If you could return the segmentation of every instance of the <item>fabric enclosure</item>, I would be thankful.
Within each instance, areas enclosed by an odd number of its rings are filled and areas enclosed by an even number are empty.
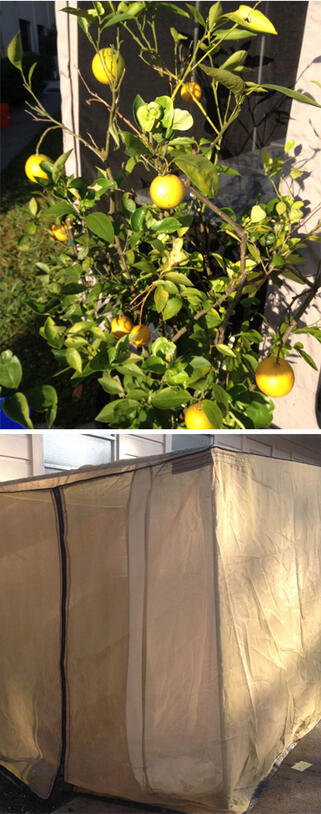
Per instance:
[[[261,456],[213,449],[122,462],[64,474],[0,485],[1,550],[0,585],[0,763],[45,799],[50,793],[59,770],[67,782],[92,792],[163,806],[182,812],[245,812],[255,788],[286,748],[305,734],[321,719],[321,483],[319,467]]]

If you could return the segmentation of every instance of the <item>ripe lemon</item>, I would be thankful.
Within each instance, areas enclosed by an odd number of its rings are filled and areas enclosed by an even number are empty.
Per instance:
[[[67,241],[68,237],[68,231],[66,226],[61,224],[59,225],[53,224],[50,228],[52,235],[59,241],[63,242]]]
[[[277,360],[275,356],[270,356],[261,361],[257,368],[255,376],[257,386],[265,395],[273,397],[282,397],[287,395],[292,390],[295,379],[293,370],[290,364],[286,361],[282,359]]]
[[[37,184],[37,180],[36,176],[42,178],[48,178],[47,173],[40,167],[41,161],[46,161],[51,162],[51,158],[43,154],[31,154],[25,164],[25,172],[30,181]]]
[[[188,104],[193,103],[195,99],[199,100],[202,95],[202,91],[201,86],[196,82],[192,81],[183,84],[181,88],[180,94],[183,101]]]
[[[203,411],[202,402],[199,402],[188,407],[185,413],[185,424],[188,429],[195,429],[199,430],[204,429],[214,429],[214,425],[208,419],[204,410]]]
[[[92,61],[92,71],[96,79],[103,84],[114,84],[120,80],[125,68],[125,61],[120,53],[111,48],[107,47],[99,50],[95,55]]]
[[[111,331],[118,339],[125,335],[130,333],[133,327],[132,321],[129,317],[125,316],[120,316],[112,319],[111,326]]]
[[[132,328],[131,333],[131,339],[134,345],[137,347],[147,346],[149,344],[151,337],[151,332],[147,326],[143,325],[137,325]]]
[[[152,182],[150,188],[150,196],[152,200],[159,208],[168,209],[175,207],[184,200],[185,190],[183,183],[176,175],[170,174],[162,176],[157,176]]]

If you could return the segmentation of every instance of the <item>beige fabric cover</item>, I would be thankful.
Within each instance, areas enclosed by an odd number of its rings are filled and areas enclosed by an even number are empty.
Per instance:
[[[296,739],[310,730],[321,718],[321,548],[320,544],[321,484],[319,467],[253,455],[210,450],[162,456],[3,485],[0,489],[2,551],[1,590],[0,761],[44,798],[49,794],[61,759],[60,613],[62,584],[57,520],[52,487],[60,490],[64,516],[67,575],[65,672],[67,699],[65,781],[93,792],[159,805],[189,813],[245,811],[258,782],[269,772],[275,759]]]

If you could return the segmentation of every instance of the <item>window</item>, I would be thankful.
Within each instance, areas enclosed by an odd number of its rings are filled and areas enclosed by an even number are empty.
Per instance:
[[[19,19],[19,24],[21,36],[22,48],[24,52],[32,51],[31,44],[31,28],[30,21],[22,19]]]
[[[115,438],[110,434],[98,434],[68,432],[64,431],[60,432],[56,431],[43,434],[43,442],[44,474],[50,474],[56,471],[75,469],[83,466],[105,464],[115,459]]]
[[[45,26],[39,24],[37,25],[38,41],[38,47],[39,53],[43,53],[46,49],[46,45],[47,31],[45,27]]]

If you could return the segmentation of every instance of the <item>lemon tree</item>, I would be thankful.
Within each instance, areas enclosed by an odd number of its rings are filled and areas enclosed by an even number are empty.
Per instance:
[[[103,395],[103,405],[92,418],[111,427],[204,429],[268,427],[273,419],[274,397],[286,397],[295,381],[287,356],[300,355],[312,367],[316,365],[299,340],[307,333],[321,342],[321,326],[304,324],[304,313],[321,285],[320,268],[313,279],[305,274],[302,253],[308,241],[320,240],[318,228],[303,236],[304,204],[278,179],[290,166],[292,180],[298,177],[292,143],[286,144],[283,158],[273,158],[264,148],[261,162],[274,190],[269,203],[256,202],[237,217],[232,208],[219,208],[216,201],[222,173],[238,173],[222,163],[220,155],[225,132],[236,120],[249,96],[270,92],[272,86],[253,83],[248,76],[246,44],[249,36],[277,36],[273,24],[259,9],[241,5],[235,12],[224,14],[221,2],[213,3],[206,18],[189,3],[146,2],[94,3],[91,8],[68,8],[65,12],[75,14],[93,49],[93,117],[99,103],[108,119],[103,143],[75,134],[101,164],[93,181],[66,174],[65,167],[70,151],[54,159],[40,152],[46,134],[40,137],[35,155],[27,159],[26,172],[33,185],[30,212],[33,232],[40,223],[47,225],[48,238],[61,240],[61,252],[51,266],[33,258],[33,269],[39,283],[39,295],[29,301],[30,307],[44,320],[39,332],[57,360],[56,377],[31,393],[22,392],[19,363],[8,350],[0,365],[0,383],[5,397],[4,409],[18,412],[22,423],[30,427],[28,408],[45,414],[51,427],[57,410],[59,370],[70,371],[70,386],[80,398],[85,381],[92,380]],[[122,93],[127,70],[122,37],[125,31],[150,73],[150,95],[146,100],[138,92],[132,101],[132,119],[122,114]],[[301,296],[280,320],[277,330],[270,329],[263,316],[262,290],[270,278],[281,290],[290,277],[301,286]],[[31,113],[51,127],[65,127],[44,110],[32,90],[32,75],[23,75],[19,35],[10,43],[8,56],[21,72],[24,85],[31,95]],[[171,67],[165,64],[159,51],[157,18],[160,7],[167,7],[174,58]],[[131,180],[133,169],[140,164],[148,175],[150,198],[142,200]],[[178,28],[181,17],[200,23],[200,36],[196,45]],[[195,139],[193,112],[198,108],[207,124],[208,138]],[[312,97],[275,85],[276,90],[310,105],[321,106]],[[212,120],[203,104],[204,89],[211,93],[217,114]],[[114,175],[109,164],[111,149],[119,155],[119,172]],[[164,94],[153,94],[153,76],[163,78]],[[268,348],[262,355],[263,330]]]

